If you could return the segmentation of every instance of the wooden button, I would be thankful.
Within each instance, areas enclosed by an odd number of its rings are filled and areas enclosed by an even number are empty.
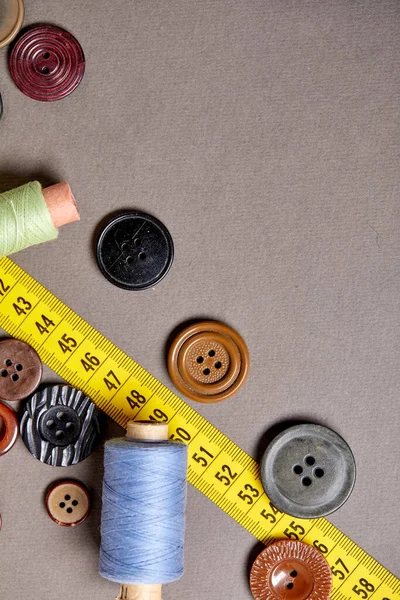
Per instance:
[[[42,364],[38,355],[34,349],[24,342],[14,339],[7,339],[0,342],[0,398],[9,401],[15,401],[23,399],[35,391],[39,384],[42,376]]]
[[[281,540],[265,548],[258,556],[252,566],[250,577],[250,583],[251,591],[255,600],[328,600],[332,586],[332,575],[329,565],[321,553],[313,547],[299,541]]]
[[[24,6],[22,0],[6,0],[5,2],[1,2],[0,11],[0,48],[9,44],[15,37],[21,28],[24,16]]]
[[[90,511],[90,497],[85,487],[81,484],[74,481],[67,480],[58,483],[53,487],[49,491],[46,498],[46,507],[50,518],[60,526],[72,527],[80,524],[86,519]]]
[[[204,321],[186,328],[177,336],[170,347],[168,359],[168,368],[170,376],[175,386],[185,395],[194,400],[205,403],[214,403],[227,399],[237,392],[244,382],[247,376],[249,368],[249,355],[247,347],[243,339],[236,331],[224,324],[212,321]]]
[[[1,421],[0,428],[0,457],[6,453],[11,449],[15,442],[17,438],[18,434],[18,421],[16,413],[8,406],[2,402],[0,402],[0,417]]]

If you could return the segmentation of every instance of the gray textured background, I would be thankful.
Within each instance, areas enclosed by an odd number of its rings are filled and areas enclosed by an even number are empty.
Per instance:
[[[344,436],[354,451],[359,475],[352,498],[330,520],[394,573],[400,577],[399,513],[399,274],[399,102],[400,6],[397,0],[300,0],[170,0],[96,1],[26,0],[26,24],[44,21],[65,27],[81,41],[88,63],[82,84],[68,99],[48,105],[27,98],[13,85],[7,70],[7,49],[0,50],[0,87],[6,110],[0,125],[0,184],[2,191],[35,176],[47,185],[63,178],[70,182],[81,210],[82,222],[63,228],[58,241],[23,251],[14,258],[22,267],[169,386],[164,355],[169,332],[186,319],[207,316],[233,325],[248,342],[252,361],[250,378],[240,394],[223,404],[195,407],[250,454],[258,456],[268,429],[279,421],[304,418],[328,425]],[[97,575],[102,449],[81,465],[60,471],[33,460],[20,439],[14,449],[0,460],[0,511],[3,517],[0,559],[0,599],[112,600],[118,588]],[[185,576],[165,589],[164,600],[250,600],[247,568],[256,546],[255,539],[194,489],[189,489]],[[100,220],[111,211],[130,207],[153,213],[170,228],[177,256],[169,276],[153,290],[134,294],[115,288],[101,276],[93,256],[93,234]],[[46,485],[64,475],[82,479],[93,491],[96,507],[88,522],[75,530],[60,529],[47,517],[42,500]],[[57,381],[55,374],[46,369],[45,381]]]

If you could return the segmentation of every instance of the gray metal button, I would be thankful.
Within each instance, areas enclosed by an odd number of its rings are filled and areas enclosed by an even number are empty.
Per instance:
[[[280,510],[298,518],[317,518],[331,513],[340,507],[350,495],[355,483],[356,467],[353,455],[347,443],[336,433],[328,428],[312,424],[305,424],[291,427],[280,434],[267,447],[261,463],[261,480],[266,493],[272,502]]]

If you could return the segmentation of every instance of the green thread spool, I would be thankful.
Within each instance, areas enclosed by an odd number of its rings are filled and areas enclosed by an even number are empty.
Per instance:
[[[56,239],[58,235],[58,227],[80,219],[79,213],[69,185],[65,181],[42,190],[40,182],[34,181],[4,193],[0,194],[0,257],[6,256],[31,246]]]

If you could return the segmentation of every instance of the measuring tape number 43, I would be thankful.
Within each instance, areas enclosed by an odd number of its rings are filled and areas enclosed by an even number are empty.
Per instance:
[[[122,426],[132,419],[152,420],[169,422],[169,438],[190,444],[188,479],[200,491],[262,542],[266,543],[273,539],[284,538],[303,541],[317,548],[326,558],[331,567],[333,578],[332,600],[400,600],[400,581],[387,570],[324,518],[307,520],[295,518],[281,512],[270,502],[262,487],[258,463],[193,409],[8,258],[2,258],[0,262],[0,325],[7,333],[28,343],[35,348],[42,360],[69,383],[85,392],[98,407]]]

